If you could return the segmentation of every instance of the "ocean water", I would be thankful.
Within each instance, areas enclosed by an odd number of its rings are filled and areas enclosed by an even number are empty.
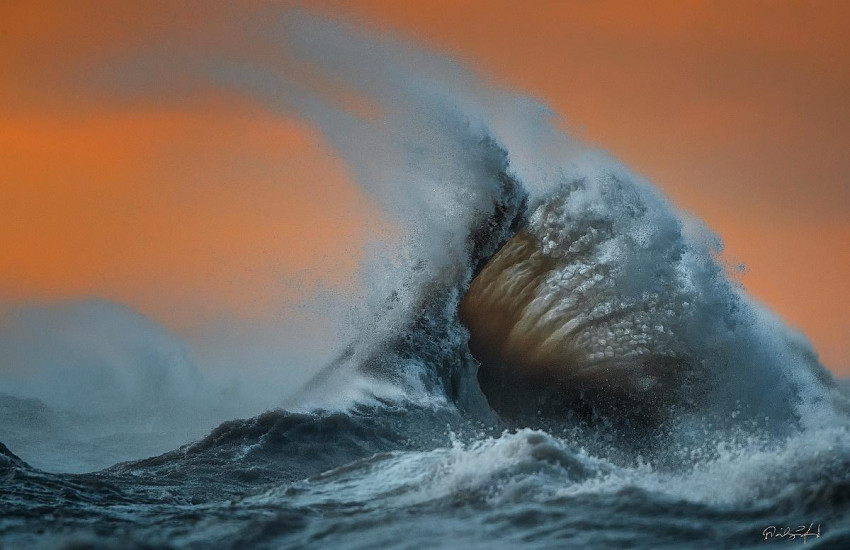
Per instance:
[[[494,368],[523,369],[480,361],[470,350],[470,333],[457,313],[469,281],[492,268],[522,270],[486,261],[519,231],[533,229],[540,212],[526,213],[527,198],[518,181],[500,171],[504,165],[496,165],[499,194],[487,223],[472,226],[463,268],[426,283],[397,322],[364,347],[356,342],[283,409],[224,423],[198,440],[161,455],[82,474],[49,473],[29,465],[4,446],[0,450],[0,539],[5,547],[206,548],[419,547],[762,547],[766,544],[810,544],[840,548],[850,543],[850,440],[845,391],[829,377],[794,336],[767,322],[738,292],[731,292],[722,271],[713,270],[707,281],[667,288],[663,304],[672,309],[682,299],[694,305],[672,316],[646,288],[625,305],[610,304],[602,317],[568,299],[529,299],[555,320],[527,328],[524,341],[550,338],[551,326],[570,325],[590,336],[576,339],[560,333],[573,351],[604,337],[619,347],[607,365],[593,350],[557,366],[569,370],[540,401],[530,394],[541,382],[525,387],[480,384]],[[589,273],[576,289],[574,277],[536,278],[535,292],[549,296],[555,281],[601,300],[626,299]],[[28,407],[47,426],[51,413],[36,403],[7,398],[8,420]],[[586,261],[619,235],[612,231],[590,244],[577,261],[598,270],[606,260]],[[341,386],[362,388],[342,405],[322,407],[323,397],[339,394]],[[584,184],[556,192],[538,208],[550,209],[554,201],[568,202]],[[649,325],[665,337],[619,331],[616,327]],[[626,247],[607,262],[653,252]],[[550,269],[579,272],[563,255]],[[670,270],[671,276],[702,277],[687,270],[689,263]],[[674,284],[658,275],[650,280],[650,290]],[[699,369],[702,376],[682,382],[680,371]],[[567,223],[582,224],[581,217],[570,212]],[[737,308],[716,306],[724,300],[736,300]],[[577,229],[572,228],[564,239],[574,244]],[[577,386],[588,390],[581,396],[566,390]],[[607,213],[618,217],[619,199]],[[623,182],[604,176],[599,185]],[[655,371],[646,367],[659,357]],[[638,345],[647,352],[630,353]]]
[[[766,544],[792,544],[788,539],[769,538],[770,528],[812,533],[805,544],[844,548],[850,536],[848,463],[850,455],[846,428],[801,433],[777,442],[749,437],[672,451],[668,464],[657,465],[647,458],[605,455],[599,440],[583,444],[579,433],[553,433],[525,428],[497,433],[465,424],[455,412],[389,406],[338,413],[302,415],[274,412],[224,425],[199,442],[156,458],[120,465],[94,474],[58,475],[34,470],[3,448],[2,539],[4,547],[205,548],[414,547],[760,547]]]
[[[0,545],[4,548],[566,548],[684,548],[806,546],[850,549],[850,409],[846,384],[833,380],[805,339],[747,296],[722,264],[719,241],[696,221],[680,213],[649,183],[600,151],[589,150],[562,133],[543,105],[490,88],[453,64],[404,44],[371,40],[347,26],[301,18],[293,45],[309,62],[382,104],[382,117],[361,119],[319,100],[286,102],[317,125],[398,227],[403,237],[377,250],[362,274],[366,283],[352,336],[342,353],[278,408],[199,432],[187,423],[189,394],[181,390],[139,414],[166,410],[157,427],[175,417],[176,432],[142,428],[93,437],[90,427],[99,419],[16,395],[0,396],[0,494]],[[265,102],[278,101],[277,79],[240,78],[241,91]],[[216,66],[209,79],[233,87],[233,74]]]

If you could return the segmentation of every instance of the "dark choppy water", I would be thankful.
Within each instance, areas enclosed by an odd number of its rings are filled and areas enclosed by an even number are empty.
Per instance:
[[[464,422],[452,408],[377,406],[341,413],[292,414],[273,411],[252,419],[226,423],[201,441],[156,458],[122,464],[94,474],[60,475],[34,470],[3,447],[0,465],[0,539],[7,548],[62,547],[78,544],[100,547],[276,548],[285,547],[403,548],[450,547],[740,547],[793,543],[787,540],[762,540],[765,528],[815,524],[808,544],[842,548],[850,541],[850,441],[847,427],[800,432],[780,441],[764,441],[750,434],[693,448],[649,449],[655,457],[630,458],[595,436],[576,429],[559,435],[524,428],[500,433]]]

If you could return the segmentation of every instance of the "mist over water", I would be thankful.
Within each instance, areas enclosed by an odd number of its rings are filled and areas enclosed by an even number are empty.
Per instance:
[[[248,22],[266,51],[280,51],[280,60],[237,52],[223,38],[214,49],[168,60],[148,84],[151,95],[167,102],[185,92],[185,81],[171,89],[169,75],[178,70],[197,83],[243,93],[271,111],[305,119],[316,126],[394,227],[393,234],[371,242],[351,293],[307,302],[295,320],[262,326],[219,324],[185,341],[125,306],[101,301],[19,308],[7,314],[0,330],[2,403],[0,475],[5,481],[0,536],[15,544],[51,544],[77,540],[97,544],[251,547],[496,546],[756,546],[769,525],[817,524],[821,535],[806,542],[839,544],[850,536],[850,459],[847,396],[819,363],[808,341],[743,292],[724,270],[719,240],[696,221],[680,214],[652,185],[603,152],[589,149],[563,133],[553,112],[531,99],[497,89],[453,62],[398,39],[375,37],[347,24],[297,13]],[[80,477],[40,471],[83,471],[140,458]],[[57,526],[45,526],[44,508],[65,513]],[[118,81],[139,59],[128,59],[113,72]],[[336,94],[322,94],[318,81],[332,82]],[[369,104],[362,112],[350,107],[357,98]]]

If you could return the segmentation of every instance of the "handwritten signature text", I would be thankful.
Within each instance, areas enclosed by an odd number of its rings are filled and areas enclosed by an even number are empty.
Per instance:
[[[821,534],[821,527],[818,523],[815,531],[815,525],[813,522],[807,526],[803,525],[796,527],[779,527],[771,525],[764,529],[762,533],[765,541],[775,538],[782,539],[794,540],[798,538],[802,539],[803,543],[806,543],[808,537],[820,538]]]

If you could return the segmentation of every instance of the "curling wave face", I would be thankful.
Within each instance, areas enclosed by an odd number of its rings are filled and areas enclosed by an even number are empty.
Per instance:
[[[694,239],[669,205],[654,192],[627,174],[603,173],[566,182],[540,201],[526,225],[492,258],[472,282],[459,307],[460,318],[469,329],[471,353],[482,363],[477,376],[491,404],[505,416],[564,418],[575,413],[588,417],[604,416],[656,425],[674,410],[707,413],[714,408],[724,415],[730,408],[754,417],[785,421],[802,415],[800,408],[815,404],[825,393],[829,378],[803,342],[760,312],[728,278],[709,241]],[[759,391],[766,379],[771,381],[771,392]]]

